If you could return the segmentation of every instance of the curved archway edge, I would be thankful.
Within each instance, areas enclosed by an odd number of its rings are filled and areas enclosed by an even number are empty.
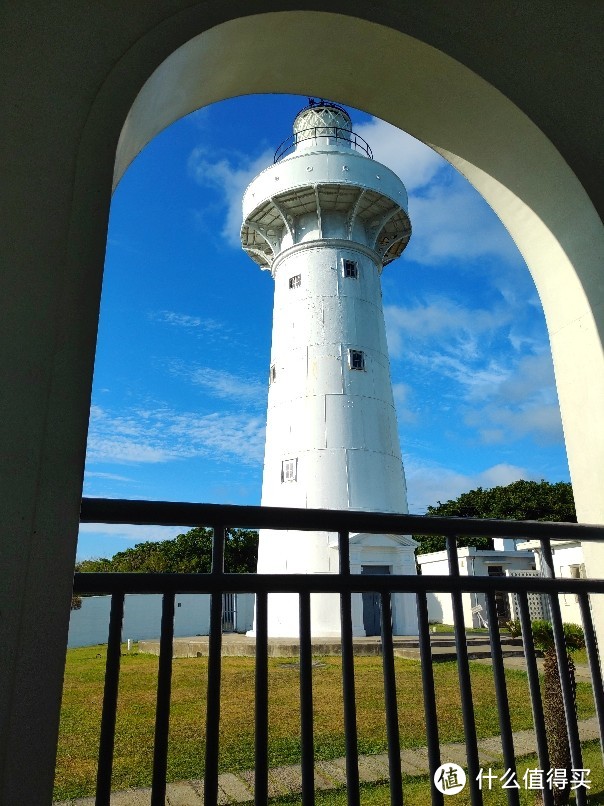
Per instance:
[[[386,120],[428,144],[446,158],[478,189],[505,225],[528,264],[544,308],[551,343],[569,462],[580,520],[587,522],[604,522],[604,425],[601,414],[604,410],[604,319],[604,290],[601,277],[601,258],[604,253],[604,229],[587,193],[551,142],[521,110],[485,80],[442,52],[405,34],[361,19],[322,12],[299,12],[261,14],[229,21],[191,39],[169,56],[151,75],[136,97],[118,141],[114,180],[118,181],[128,164],[152,137],[172,122],[198,108],[225,98],[250,93],[313,93],[352,105]],[[279,42],[266,59],[266,42]]]
[[[604,286],[601,265],[604,243],[603,227],[582,185],[565,160],[531,118],[544,120],[544,113],[527,116],[489,82],[445,53],[471,52],[471,42],[439,22],[440,50],[422,40],[421,31],[436,30],[432,4],[413,5],[408,27],[419,39],[402,32],[400,0],[373,11],[353,2],[330,4],[342,12],[372,15],[374,20],[315,11],[282,11],[279,0],[256,4],[270,13],[252,14],[246,2],[186,4],[186,0],[150,4],[133,0],[125,11],[122,3],[85,6],[71,1],[36,17],[25,4],[13,4],[6,16],[0,60],[6,62],[6,194],[15,237],[10,239],[1,279],[7,291],[0,295],[0,319],[7,331],[0,366],[7,385],[2,454],[12,465],[2,490],[5,573],[0,599],[5,640],[0,644],[0,801],[20,802],[23,770],[38,762],[27,792],[30,804],[50,802],[83,468],[103,264],[112,180],[159,130],[193,109],[228,97],[257,92],[316,93],[365,110],[395,124],[435,148],[470,180],[500,217],[527,261],[542,301],[549,330],[570,467],[580,521],[604,523]],[[509,14],[506,2],[442,12],[468,16],[463,24],[479,38]],[[601,564],[599,546],[589,548],[588,565]],[[600,612],[600,641],[604,645],[604,613]],[[497,72],[495,54],[488,69]],[[583,14],[578,24],[591,25]]]

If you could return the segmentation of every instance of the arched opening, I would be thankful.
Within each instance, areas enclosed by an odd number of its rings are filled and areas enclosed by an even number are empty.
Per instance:
[[[230,94],[312,90],[365,110],[411,133],[443,155],[476,187],[507,228],[529,267],[544,309],[552,351],[567,452],[579,520],[594,523],[603,520],[604,430],[600,411],[604,402],[604,358],[602,350],[601,291],[597,256],[604,238],[601,223],[584,189],[555,148],[523,112],[488,83],[445,54],[407,36],[357,19],[321,13],[267,14],[229,22],[190,40],[169,57],[148,80],[134,103],[121,134],[116,161],[115,182],[134,155],[155,132],[184,113]],[[281,43],[269,67],[263,57],[266,40]],[[217,68],[234,48],[238,55],[237,63]],[[586,546],[587,570],[595,560],[596,547]],[[378,51],[384,54],[381,60],[371,58]],[[385,83],[385,74],[395,79]]]
[[[39,760],[37,780],[31,782],[30,800],[44,802],[50,790],[79,500],[110,189],[116,146],[125,117],[143,82],[158,68],[143,89],[125,125],[118,156],[118,174],[146,141],[172,120],[213,101],[249,92],[316,92],[366,110],[405,129],[437,149],[459,167],[501,217],[528,262],[545,308],[551,339],[568,453],[580,521],[603,522],[604,378],[602,348],[601,223],[579,180],[534,121],[548,118],[536,95],[525,95],[524,113],[484,79],[444,53],[470,54],[473,42],[440,28],[442,51],[387,26],[355,18],[315,12],[278,12],[225,21],[204,4],[176,13],[160,8],[154,16],[134,13],[125,20],[128,36],[119,39],[102,20],[104,36],[112,43],[107,60],[90,59],[79,38],[55,76],[69,73],[62,105],[57,104],[51,128],[28,116],[27,103],[36,108],[49,92],[32,78],[40,70],[39,53],[28,67],[24,105],[19,95],[13,109],[25,119],[10,148],[35,132],[35,156],[48,172],[39,195],[38,175],[30,170],[29,153],[17,164],[16,225],[21,231],[17,271],[38,261],[36,317],[22,333],[32,296],[28,277],[14,276],[6,322],[19,353],[12,398],[11,447],[18,460],[5,488],[9,519],[15,534],[8,536],[11,578],[2,695],[8,715],[3,742],[6,799],[19,800],[23,768],[32,757]],[[71,35],[81,27],[99,43],[99,32],[78,18],[77,24],[60,26]],[[497,55],[486,56],[481,76],[497,74]],[[46,686],[39,686],[39,652],[45,652]],[[431,32],[431,8],[414,12]],[[495,6],[489,23],[500,23],[506,10]],[[87,72],[79,93],[77,66],[85,63]],[[470,20],[473,37],[484,36],[483,26]],[[571,157],[576,140],[566,131]],[[78,115],[59,119],[73,105]],[[423,31],[413,18],[407,30]],[[522,59],[522,46],[509,58]],[[597,546],[590,551],[596,570]],[[590,103],[579,86],[576,95]],[[49,572],[57,584],[47,586]],[[27,387],[35,377],[34,395]],[[47,533],[57,539],[40,541]]]
[[[161,128],[184,114],[221,97],[253,92],[316,91],[363,109],[411,133],[447,158],[481,193],[505,225],[527,262],[543,304],[552,348],[568,456],[580,520],[591,522],[601,519],[599,496],[604,438],[596,401],[604,400],[604,372],[599,324],[593,313],[599,300],[595,244],[602,238],[601,224],[586,194],[555,148],[519,109],[486,82],[449,57],[409,37],[359,20],[327,14],[292,13],[260,15],[223,24],[187,42],[167,59],[146,82],[133,105],[120,138],[116,162],[115,182],[140,148]],[[270,69],[263,59],[265,42],[270,39],[281,43]],[[237,62],[221,68],[225,53],[238,52]],[[378,46],[385,60],[370,58]],[[590,442],[590,460],[586,458],[585,443]],[[595,405],[590,415],[585,408],[593,400]],[[359,61],[365,66],[362,72],[355,68]],[[384,75],[394,78],[385,84]],[[313,36],[318,27],[322,37]]]
[[[246,184],[272,161],[276,146],[289,134],[294,114],[307,103],[301,96],[251,95],[212,104],[166,127],[132,160],[113,197],[96,364],[85,495],[250,504],[258,504],[274,283],[245,256],[240,246],[241,200]],[[508,235],[476,191],[439,154],[388,124],[353,110],[354,130],[373,147],[375,160],[392,168],[407,185],[414,236],[404,256],[381,275],[411,512],[421,514],[428,504],[454,497],[472,487],[505,484],[522,477],[556,480],[567,478],[546,333],[533,284]],[[117,538],[118,526],[105,527],[111,548],[92,542],[93,525],[85,524],[78,557],[107,556],[128,546]],[[129,526],[131,540],[153,538],[151,529]],[[520,401],[524,393],[523,405],[510,410],[505,388]],[[528,464],[519,443],[528,435],[531,448]]]

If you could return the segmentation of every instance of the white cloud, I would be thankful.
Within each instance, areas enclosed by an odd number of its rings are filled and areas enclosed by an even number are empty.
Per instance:
[[[525,356],[491,390],[483,386],[481,397],[485,399],[484,405],[466,412],[465,423],[476,428],[482,442],[486,444],[502,444],[509,440],[530,436],[539,444],[562,443],[563,437],[560,413],[555,386],[551,356],[545,353]],[[476,399],[478,395],[469,396]]]
[[[525,401],[528,397],[536,395],[545,402],[555,402],[555,383],[551,355],[547,352],[542,352],[536,355],[527,355],[518,362],[516,371],[501,383],[497,392],[499,398],[509,402]]]
[[[204,131],[207,129],[211,122],[211,106],[204,106],[190,113],[186,116],[186,120],[194,125],[198,129]]]
[[[447,399],[455,398],[466,425],[475,430],[481,443],[494,445],[529,437],[539,444],[552,444],[562,441],[562,430],[550,352],[544,351],[518,356],[501,349],[502,339],[509,341],[509,328],[514,323],[512,311],[506,308],[476,309],[462,306],[448,299],[436,299],[407,308],[394,305],[384,307],[389,348],[392,358],[404,357],[433,378],[446,382]],[[431,341],[438,343],[437,350],[431,345]]]
[[[214,413],[203,415],[186,412],[175,412],[166,408],[151,410],[134,409],[119,416],[114,416],[96,406],[91,413],[87,455],[87,463],[110,462],[121,464],[156,463],[167,462],[199,456],[209,456],[218,461],[233,459],[252,465],[260,463],[263,457],[265,422],[264,418],[243,413]]]
[[[198,367],[191,372],[191,379],[195,385],[199,386],[218,398],[227,399],[235,399],[260,402],[266,402],[266,384],[260,383],[256,378],[243,378],[223,370],[217,370],[206,367]]]
[[[190,382],[208,392],[213,396],[222,399],[260,405],[265,409],[267,392],[266,383],[261,382],[254,376],[237,375],[226,370],[220,370],[203,366],[187,364],[179,360],[175,360],[168,363],[169,370],[174,374],[187,378]]]
[[[505,262],[514,262],[520,260],[518,251],[511,238],[486,203],[463,177],[453,175],[451,181],[443,184],[434,183],[420,195],[410,195],[409,210],[413,231],[411,241],[407,251],[407,258],[423,264],[438,265],[454,260],[459,262],[470,261],[485,257],[494,257]]]
[[[429,184],[448,163],[432,149],[405,132],[380,119],[373,118],[370,122],[354,125],[354,130],[369,143],[375,160],[387,166],[402,179],[409,193]]]
[[[381,120],[374,118],[369,122],[354,126],[355,131],[369,142],[375,159],[393,170],[403,181],[409,193],[409,211],[413,232],[406,258],[424,264],[441,264],[452,259],[461,261],[493,256],[508,261],[517,261],[520,255],[511,238],[477,191],[443,158],[433,150],[410,135]]]
[[[145,444],[135,440],[104,438],[91,432],[88,442],[88,460],[92,462],[113,462],[121,464],[160,463],[168,461],[177,457],[171,451]]]
[[[410,406],[411,399],[413,394],[412,389],[409,385],[401,382],[396,382],[392,384],[393,396],[396,408],[398,423],[416,423],[418,419],[417,412],[412,410]]]
[[[209,455],[215,458],[234,458],[249,464],[259,464],[263,461],[266,417],[235,414],[215,413],[201,416],[190,414],[173,415],[167,434],[179,438],[181,446],[190,445],[194,455]]]
[[[133,482],[134,479],[127,477],[111,473],[103,472],[93,472],[86,469],[85,475],[86,479],[93,478],[98,478],[106,480],[125,482]]]
[[[212,331],[222,329],[223,325],[218,321],[211,319],[205,319],[198,316],[193,316],[177,312],[163,310],[150,315],[156,321],[178,327],[190,329],[193,328],[199,328],[205,331]]]
[[[489,310],[464,307],[447,298],[434,298],[426,304],[419,304],[407,308],[395,305],[386,305],[384,311],[390,356],[399,357],[403,354],[403,337],[412,338],[417,341],[425,341],[439,337],[440,341],[446,340],[450,343],[451,338],[455,339],[454,355],[462,354],[472,358],[477,355],[477,337],[489,332],[493,332],[507,324],[511,318],[512,313],[501,308]]]
[[[255,176],[272,163],[274,150],[269,148],[255,158],[235,153],[231,153],[216,162],[208,158],[208,152],[202,147],[198,147],[191,153],[188,163],[189,171],[200,185],[210,186],[222,192],[227,209],[222,235],[233,248],[240,249],[240,232],[242,220],[241,204],[245,189]]]
[[[563,439],[563,435],[560,414],[558,406],[554,404],[542,404],[530,399],[528,402],[518,407],[506,407],[499,405],[489,405],[482,408],[468,413],[465,418],[466,424],[476,428],[481,440],[485,444],[503,444],[512,440],[529,436],[541,445],[560,443]]]
[[[434,352],[413,355],[414,360],[447,379],[454,381],[461,386],[463,390],[462,394],[465,401],[485,399],[494,394],[501,384],[508,379],[511,371],[509,367],[503,365],[496,359],[485,359],[480,355],[478,361],[469,360],[462,352],[458,355]],[[455,343],[451,351],[454,352]]]
[[[116,537],[133,542],[158,541],[172,538],[181,533],[187,531],[187,527],[170,527],[124,524],[81,523],[79,529],[79,534],[90,534],[111,537]]]
[[[464,474],[441,465],[424,463],[413,458],[405,459],[405,464],[409,501],[409,511],[414,514],[423,514],[428,506],[454,499],[462,494],[478,487],[490,487],[509,484],[520,479],[540,480],[525,468],[505,463],[494,465],[474,474]]]

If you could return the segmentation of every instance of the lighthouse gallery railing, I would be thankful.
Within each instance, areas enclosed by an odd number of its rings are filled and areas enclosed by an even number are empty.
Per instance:
[[[255,735],[255,803],[266,804],[268,797],[268,674],[267,595],[273,592],[298,592],[300,604],[300,680],[302,803],[314,804],[313,699],[310,594],[316,592],[340,593],[342,669],[348,805],[360,803],[351,606],[351,594],[370,590],[381,595],[382,650],[391,804],[402,804],[401,754],[395,679],[390,595],[401,592],[416,594],[428,758],[432,776],[441,763],[427,607],[427,592],[449,592],[452,600],[471,804],[483,803],[477,779],[479,762],[461,592],[485,593],[504,765],[515,772],[515,756],[495,600],[495,590],[517,594],[540,767],[550,769],[539,681],[530,624],[527,594],[538,591],[549,596],[573,768],[583,768],[576,712],[567,662],[558,593],[577,594],[582,616],[601,741],[604,737],[604,694],[588,594],[604,592],[604,580],[554,578],[551,540],[604,540],[604,527],[569,524],[443,518],[375,513],[230,506],[123,500],[83,499],[81,514],[82,522],[213,527],[212,573],[198,574],[76,573],[73,591],[78,594],[111,593],[111,606],[98,764],[96,804],[109,806],[119,678],[122,623],[125,593],[163,593],[151,804],[165,804],[175,593],[205,593],[211,596],[205,755],[205,804],[218,803],[222,593],[249,592],[256,594]],[[226,527],[309,530],[339,534],[340,574],[308,575],[268,575],[223,573]],[[445,534],[451,575],[447,576],[352,575],[349,562],[349,535],[356,532],[382,534]],[[540,539],[545,577],[460,577],[455,540],[459,534]],[[507,789],[508,803],[519,803],[518,790]],[[431,785],[432,803],[443,803],[443,795]],[[576,789],[576,804],[587,803],[584,789]],[[543,790],[544,804],[553,803],[551,791]]]

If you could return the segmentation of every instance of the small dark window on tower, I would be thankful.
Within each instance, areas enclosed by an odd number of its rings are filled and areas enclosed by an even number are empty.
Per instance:
[[[290,289],[294,289],[300,287],[301,283],[301,276],[300,274],[290,277],[289,280],[289,287]]]
[[[364,358],[364,354],[362,351],[349,349],[348,353],[349,361],[349,368],[356,370],[365,370]]]
[[[343,262],[343,269],[344,277],[348,278],[352,278],[356,279],[358,276],[358,265],[356,261],[345,259]]]
[[[276,379],[276,369],[274,364],[270,364],[269,375],[269,384],[272,384]]]
[[[296,481],[297,477],[297,459],[288,459],[282,461],[281,481],[284,482],[292,481]]]

